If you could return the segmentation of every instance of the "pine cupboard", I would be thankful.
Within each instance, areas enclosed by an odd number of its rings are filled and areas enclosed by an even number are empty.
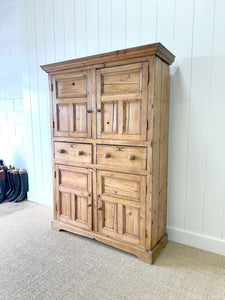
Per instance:
[[[51,227],[58,230],[65,230],[97,240],[133,254],[140,259],[152,264],[161,248],[166,246],[167,240],[166,225],[167,203],[167,168],[168,146],[169,90],[169,65],[173,63],[175,57],[160,43],[148,45],[41,66],[49,75],[52,145],[52,154],[54,186],[54,219]]]

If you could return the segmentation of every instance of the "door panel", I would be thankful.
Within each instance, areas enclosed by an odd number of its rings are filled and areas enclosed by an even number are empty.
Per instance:
[[[123,139],[132,140],[146,140],[147,105],[147,95],[148,73],[148,62],[133,64],[126,66],[122,66],[109,68],[105,68],[97,70],[97,138]]]
[[[56,165],[56,199],[57,209],[56,211],[57,219],[65,221],[77,226],[85,229],[92,230],[92,172],[87,169],[65,166],[60,165]]]
[[[53,84],[53,129],[54,136],[77,137],[91,137],[91,114],[92,110],[91,106],[91,78],[90,71],[86,71],[84,72],[77,72],[69,74],[65,74],[57,75],[53,76],[52,80]]]
[[[145,242],[145,176],[134,175],[128,174],[97,170],[97,176],[98,210],[98,232],[119,239],[133,243],[137,245],[144,246]]]

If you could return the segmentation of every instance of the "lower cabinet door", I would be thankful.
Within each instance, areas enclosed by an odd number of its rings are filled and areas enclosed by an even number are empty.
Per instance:
[[[97,209],[98,215],[98,232],[114,238],[142,246],[145,245],[145,181],[145,176],[127,174],[98,170],[97,173],[97,183],[98,205]]]
[[[73,167],[61,165],[56,165],[56,183],[55,187],[56,203],[56,213],[57,219],[65,221],[73,224],[84,229],[92,230],[92,173],[89,169]]]

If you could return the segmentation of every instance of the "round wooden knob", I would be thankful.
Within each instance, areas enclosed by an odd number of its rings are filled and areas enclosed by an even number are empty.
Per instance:
[[[74,87],[75,83],[75,82],[73,82],[72,84]]]
[[[79,156],[83,155],[83,151],[81,150],[80,149],[77,153],[78,157]]]
[[[110,153],[105,153],[104,156],[104,158],[109,158],[110,157]]]
[[[98,207],[97,210],[102,210],[102,207]]]
[[[135,159],[135,155],[129,155],[128,158],[130,160],[134,160]]]
[[[63,149],[59,149],[58,152],[60,153],[64,153],[66,151]]]
[[[97,109],[97,112],[101,112],[102,109],[100,108],[101,109]]]

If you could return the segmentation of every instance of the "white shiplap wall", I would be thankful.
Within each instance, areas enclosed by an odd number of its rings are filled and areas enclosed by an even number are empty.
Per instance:
[[[23,85],[25,104],[25,120],[28,130],[26,147],[28,155],[27,159],[30,177],[30,199],[48,205],[52,204],[50,137],[48,98],[47,76],[38,65],[69,59],[160,41],[177,56],[171,68],[171,87],[168,201],[168,225],[169,239],[225,255],[225,161],[223,153],[225,148],[225,91],[224,84],[225,54],[225,4],[224,0],[109,0],[19,0],[19,9],[22,52],[23,78]]]
[[[24,126],[24,113],[22,89],[22,82],[20,66],[20,48],[18,18],[18,9],[16,0],[11,0],[9,1],[0,1],[0,159],[4,160],[5,164],[14,166],[17,168],[26,168],[26,157],[24,149],[24,137],[25,133]]]

